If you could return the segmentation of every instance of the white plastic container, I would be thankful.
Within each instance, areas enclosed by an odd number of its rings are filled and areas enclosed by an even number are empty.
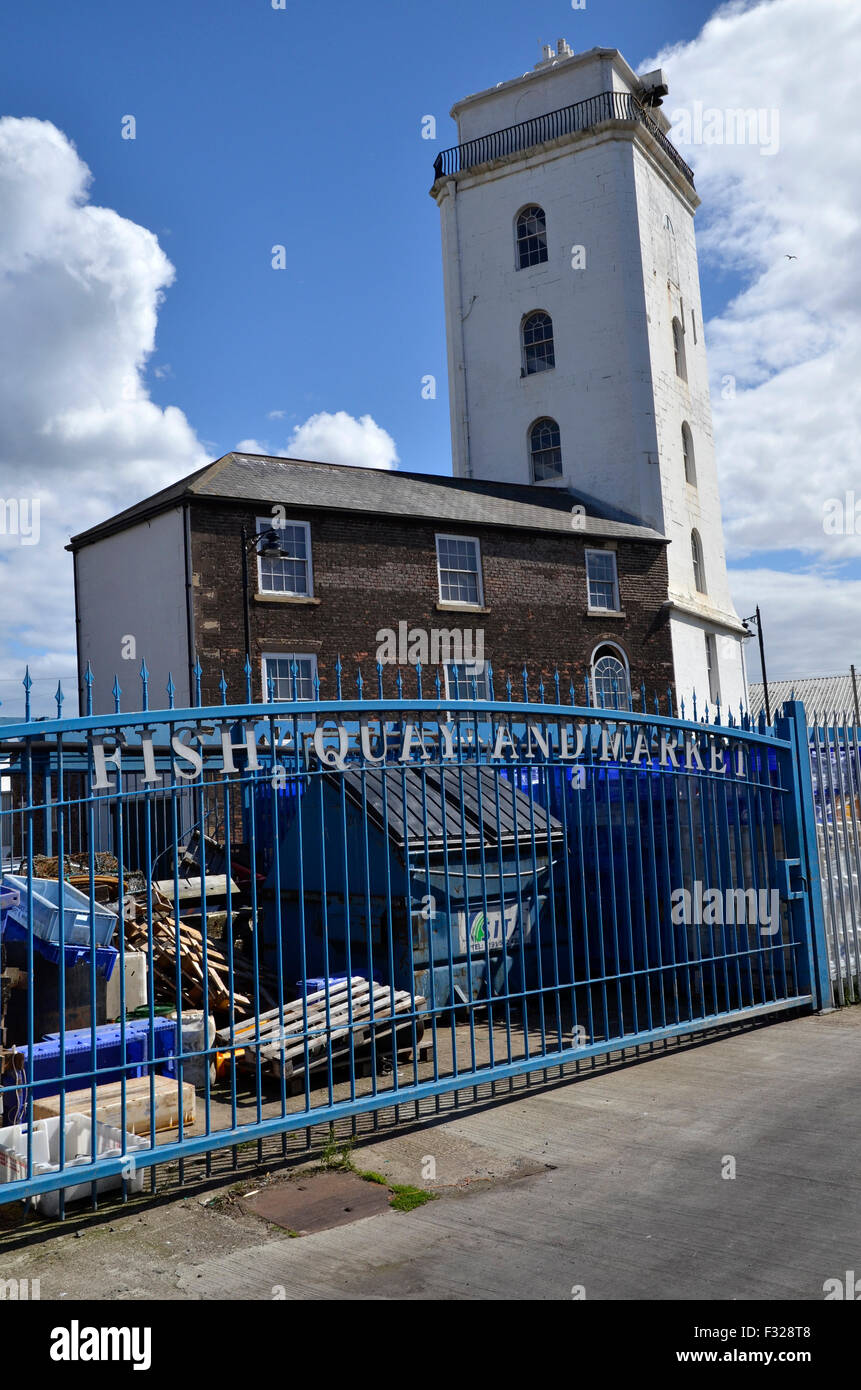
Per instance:
[[[125,1003],[126,1013],[130,1014],[135,1010],[148,1004],[147,956],[143,953],[127,949],[124,956],[125,968]],[[121,970],[115,968],[106,987],[106,1017],[110,1020],[119,1019],[121,1011]]]
[[[59,1171],[60,1147],[60,1119],[56,1117],[34,1120],[32,1127],[33,1177]],[[26,1179],[28,1125],[14,1125],[0,1129],[0,1184]],[[65,1117],[65,1139],[64,1172],[77,1167],[84,1168],[91,1163],[92,1126],[90,1116],[68,1112]],[[134,1152],[150,1147],[145,1140],[127,1132],[125,1136],[126,1179],[129,1193],[142,1191],[144,1171],[134,1168]],[[123,1154],[123,1131],[97,1120],[96,1127],[96,1158]],[[60,1197],[58,1190],[36,1194],[31,1200],[47,1218],[59,1215]],[[67,1204],[88,1197],[93,1183],[86,1181],[63,1188]],[[123,1173],[97,1179],[97,1192],[106,1192],[120,1187],[123,1181]]]
[[[184,1055],[182,1066],[182,1075],[183,1081],[191,1082],[199,1091],[205,1089],[207,1066],[209,1070],[211,1083],[215,1078],[215,1064],[214,1057],[198,1056],[190,1056],[186,1054],[202,1054],[214,1046],[216,1030],[215,1020],[211,1015],[208,1020],[208,1042],[204,1028],[204,1014],[202,1010],[182,1009],[181,1050]],[[175,1021],[179,1016],[174,1012],[169,1016]],[[177,1060],[174,1065],[178,1068],[179,1064]]]
[[[33,930],[42,940],[59,943],[60,937],[60,881],[55,879],[33,879],[29,891],[27,878],[6,873],[3,877],[3,884],[15,890],[20,900],[7,908],[7,915],[25,929],[28,924],[28,899],[32,900]],[[64,880],[63,885],[63,935],[65,944],[90,947],[91,943],[91,912],[89,898]],[[95,903],[92,914],[96,947],[110,945],[117,922],[117,916]]]

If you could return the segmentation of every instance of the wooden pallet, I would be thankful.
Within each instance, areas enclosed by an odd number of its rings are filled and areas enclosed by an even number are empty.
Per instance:
[[[307,1058],[308,1072],[348,1057],[366,1049],[375,1037],[379,1043],[394,1035],[389,1051],[396,1050],[398,1035],[415,1028],[415,1043],[422,1037],[423,1025],[411,1017],[414,1011],[422,1011],[426,1001],[421,997],[412,998],[407,992],[370,982],[362,977],[354,978],[308,995],[303,1009],[302,999],[284,1004],[283,1011],[275,1009],[235,1027],[233,1048],[241,1065],[256,1069],[256,1056],[259,1050],[262,1071],[278,1079],[304,1073]],[[216,1034],[216,1047],[225,1053],[231,1050],[230,1029],[226,1027]]]

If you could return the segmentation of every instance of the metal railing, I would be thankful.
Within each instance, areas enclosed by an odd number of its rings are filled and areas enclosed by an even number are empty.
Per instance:
[[[395,694],[337,670],[333,696],[300,700],[294,665],[291,700],[252,701],[248,662],[245,690],[204,705],[197,666],[193,704],[154,703],[144,669],[139,707],[103,713],[96,714],[88,671],[85,715],[25,722],[4,729],[10,774],[24,788],[13,812],[21,857],[0,908],[9,989],[0,1057],[0,1203],[31,1197],[49,1214],[113,1186],[126,1198],[162,1172],[223,1158],[237,1166],[248,1141],[262,1163],[264,1141],[277,1141],[286,1156],[288,1136],[409,1106],[419,1115],[449,1096],[788,1011],[824,1006],[830,993],[819,890],[813,788],[803,707],[788,703],[772,729],[728,716],[682,718],[640,692],[640,708],[596,708],[560,682],[487,682],[487,699],[419,668],[396,671]],[[38,859],[47,818],[55,867]]]
[[[609,121],[636,122],[647,129],[676,168],[694,186],[694,173],[657,124],[639,102],[628,92],[605,91],[590,98],[444,150],[434,162],[435,179],[456,174],[494,160],[525,151],[567,135],[587,130]]]
[[[812,712],[810,717],[809,740],[823,895],[824,917],[835,1005],[843,1005],[861,1000],[861,732],[853,712]]]

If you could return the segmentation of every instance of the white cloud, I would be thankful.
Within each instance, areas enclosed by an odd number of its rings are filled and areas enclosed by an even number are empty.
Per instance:
[[[71,562],[62,549],[70,534],[92,525],[205,462],[205,455],[183,413],[175,407],[160,409],[149,399],[142,373],[154,348],[158,305],[175,272],[150,231],[87,201],[91,175],[69,140],[53,124],[35,119],[2,118],[0,124],[0,320],[0,499],[26,495],[41,502],[41,535],[39,545],[21,546],[13,535],[0,535],[0,650],[4,651],[3,674],[18,677],[26,659],[42,670],[49,657],[55,669],[74,670],[74,623]]]
[[[861,258],[856,254],[861,223],[861,129],[854,119],[856,72],[861,61],[861,5],[851,0],[739,0],[718,10],[697,38],[642,64],[667,68],[671,92],[663,108],[681,134],[698,101],[702,110],[752,108],[766,112],[762,131],[779,135],[778,152],[764,155],[756,144],[692,144],[679,146],[693,167],[703,206],[696,216],[701,267],[740,272],[745,287],[705,328],[713,380],[716,439],[729,562],[755,557],[752,567],[730,575],[739,592],[748,592],[746,612],[756,601],[752,578],[761,585],[759,602],[770,601],[769,641],[790,665],[812,652],[823,669],[832,670],[857,651],[858,584],[812,573],[790,576],[767,569],[767,551],[799,550],[820,567],[861,555],[861,535],[829,536],[823,526],[825,503],[855,490],[859,495],[857,453],[861,427]],[[725,400],[717,387],[726,375],[736,379],[736,397]]]
[[[296,458],[381,469],[395,469],[399,461],[395,440],[367,414],[357,419],[342,410],[334,413],[320,412],[295,428],[287,444],[287,456]]]
[[[395,469],[399,461],[395,440],[368,415],[356,418],[343,411],[333,413],[319,412],[294,429],[284,448],[270,449],[267,443],[251,438],[243,440],[235,447],[240,452],[388,470]]]

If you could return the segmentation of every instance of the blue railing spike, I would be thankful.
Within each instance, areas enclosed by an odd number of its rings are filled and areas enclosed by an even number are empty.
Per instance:
[[[334,667],[336,680],[336,697],[339,701],[342,697],[342,673],[343,669],[340,654],[338,654]]]
[[[522,673],[523,697],[524,703],[529,703],[528,684],[528,672],[525,660],[521,671]]]
[[[201,693],[202,668],[199,659],[195,663],[193,670],[195,681],[195,701],[197,708],[202,705]]]
[[[172,671],[169,671],[166,687],[166,692],[168,696],[168,708],[174,708],[175,696],[175,684],[172,675]]]
[[[539,693],[539,703],[545,703],[545,688],[543,680],[543,677],[539,677],[539,685],[538,689]]]
[[[422,699],[422,666],[420,661],[415,664],[416,680],[416,690],[417,698]]]
[[[492,700],[494,699],[494,691],[493,680],[494,672],[490,660],[486,664],[487,685],[489,698]]]
[[[227,704],[227,697],[228,685],[223,668],[222,667],[218,688],[220,689],[222,706]]]
[[[144,659],[142,659],[139,675],[140,675],[142,691],[142,704],[141,706],[142,710],[148,710],[148,691],[149,673]]]
[[[57,690],[54,697],[57,705],[57,714],[58,718],[62,718],[62,707],[65,698],[60,680],[58,682]]]
[[[437,700],[442,699],[442,687],[441,674],[438,667],[435,674],[435,688]]]
[[[357,675],[356,679],[358,698],[362,700],[363,696],[364,681],[361,670],[361,667],[357,671]]]
[[[454,699],[460,699],[459,684],[459,672],[456,662],[449,667],[452,684],[452,688],[451,692]]]
[[[560,685],[560,676],[557,666],[554,670],[554,681],[555,703],[561,704]]]
[[[576,692],[573,680],[573,677],[570,681],[569,687],[570,703],[572,707],[576,705]]]
[[[381,701],[384,697],[383,684],[383,664],[379,659],[376,664],[378,692],[378,697]]]
[[[512,701],[513,693],[513,689],[511,680],[509,675],[506,679],[506,693],[507,699],[510,703]]]
[[[29,670],[29,664],[25,668],[25,675],[22,682],[25,692],[25,721],[29,722],[31,718],[31,691],[33,682]]]
[[[122,690],[119,684],[118,677],[115,673],[115,678],[112,691],[115,707],[115,713],[121,713],[120,704]]]
[[[86,688],[85,699],[85,711],[87,715],[92,715],[93,711],[93,691],[94,677],[89,659],[88,659],[84,677],[84,683]]]
[[[315,669],[313,681],[313,686],[315,694],[315,700],[319,701],[321,688],[318,671]],[[298,669],[297,671],[296,685],[294,693],[294,699],[298,699]]]
[[[403,684],[400,666],[397,667],[396,682],[397,697],[399,700],[403,699]]]

